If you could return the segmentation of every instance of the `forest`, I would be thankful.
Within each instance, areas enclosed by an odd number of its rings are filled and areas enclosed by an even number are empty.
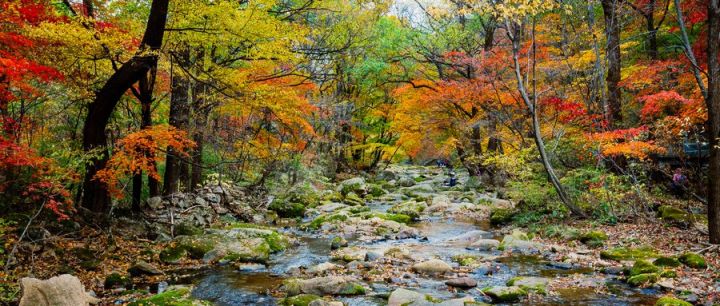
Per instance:
[[[0,304],[28,306],[128,305],[440,306],[505,305],[720,305],[720,0],[1,0],[0,5]]]

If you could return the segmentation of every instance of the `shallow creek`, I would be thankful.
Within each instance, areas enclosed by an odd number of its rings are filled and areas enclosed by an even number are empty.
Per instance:
[[[349,240],[350,246],[360,246],[368,251],[399,247],[421,257],[435,257],[450,263],[454,255],[469,254],[492,259],[490,265],[476,269],[468,275],[478,281],[478,287],[469,290],[451,289],[444,283],[446,279],[418,275],[414,277],[385,283],[364,283],[370,289],[365,296],[347,297],[335,297],[347,305],[385,305],[390,292],[396,288],[401,287],[429,294],[442,300],[470,295],[477,301],[490,302],[479,290],[484,287],[504,284],[511,278],[517,276],[539,276],[551,278],[574,277],[581,275],[584,280],[606,284],[611,293],[597,294],[594,289],[576,288],[555,290],[540,300],[526,301],[523,305],[653,305],[658,293],[648,289],[633,289],[590,268],[578,268],[556,267],[541,257],[516,255],[503,257],[501,252],[470,250],[452,239],[473,230],[488,231],[488,237],[501,240],[501,236],[486,222],[474,222],[437,217],[430,217],[411,225],[421,232],[421,238],[367,242]],[[191,281],[195,286],[193,297],[211,301],[218,305],[275,305],[278,301],[269,295],[269,291],[278,287],[294,268],[311,266],[330,261],[330,238],[290,228],[279,229],[297,236],[300,243],[284,252],[274,255],[267,266],[251,266],[247,269],[228,268],[216,268],[196,274]],[[368,205],[372,210],[386,211],[389,205],[371,201]]]

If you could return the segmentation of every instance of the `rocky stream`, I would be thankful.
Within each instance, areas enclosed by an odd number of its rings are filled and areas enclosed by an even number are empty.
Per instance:
[[[271,255],[268,260],[255,260],[251,257],[239,264],[224,260],[210,269],[176,278],[175,283],[193,284],[192,297],[219,305],[469,305],[520,303],[530,305],[654,305],[662,293],[662,286],[630,286],[622,275],[623,265],[633,264],[618,258],[614,261],[590,259],[588,247],[581,245],[569,255],[559,255],[558,246],[541,244],[522,231],[491,226],[491,212],[512,208],[513,203],[468,187],[467,177],[460,176],[460,185],[453,187],[444,186],[446,176],[441,168],[394,166],[379,175],[380,185],[371,184],[358,177],[341,182],[335,189],[320,191],[325,200],[320,205],[306,211],[301,221],[269,229],[289,238],[288,247]]]

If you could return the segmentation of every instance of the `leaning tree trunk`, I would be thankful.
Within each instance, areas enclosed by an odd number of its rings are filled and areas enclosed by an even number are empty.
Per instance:
[[[606,56],[608,64],[608,70],[606,79],[608,94],[606,114],[606,118],[611,125],[616,123],[622,120],[621,109],[621,93],[619,85],[621,78],[620,26],[617,6],[619,0],[602,0],[601,2],[603,9],[605,24],[605,29],[607,41],[606,50]]]
[[[512,24],[508,20],[506,23],[507,33],[512,43],[512,52],[514,66],[514,70],[517,83],[517,88],[523,100],[532,119],[533,133],[534,139],[541,158],[541,161],[545,169],[549,179],[561,201],[573,214],[583,217],[585,216],[584,212],[577,206],[573,202],[564,189],[553,168],[546,152],[544,143],[542,136],[536,108],[537,94],[535,88],[536,84],[535,71],[535,53],[536,49],[535,36],[535,22],[533,18],[532,41],[533,39],[533,62],[532,66],[533,82],[533,96],[532,101],[529,96],[524,84],[524,79],[522,75],[519,61],[521,25],[517,24]]]
[[[83,129],[83,147],[86,152],[91,152],[95,155],[87,166],[83,186],[82,206],[96,213],[103,213],[109,210],[110,200],[106,185],[95,178],[96,173],[105,167],[108,158],[106,128],[109,120],[117,104],[125,92],[135,83],[147,74],[149,70],[157,65],[157,51],[161,48],[166,24],[169,0],[153,0],[151,6],[150,13],[140,49],[133,58],[126,62],[117,70],[97,93],[95,99],[89,106],[88,112]]]
[[[708,6],[708,45],[707,49],[708,57],[708,84],[706,101],[708,112],[708,128],[710,137],[709,141],[711,150],[710,155],[707,186],[708,198],[708,219],[710,242],[716,244],[720,244],[720,182],[720,150],[718,140],[720,136],[720,61],[718,58],[720,54],[720,0],[710,0]]]

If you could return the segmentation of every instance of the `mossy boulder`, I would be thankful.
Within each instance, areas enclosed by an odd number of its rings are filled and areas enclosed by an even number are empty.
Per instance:
[[[692,306],[692,304],[674,297],[668,296],[667,296],[659,298],[655,304],[655,306]]]
[[[542,294],[546,294],[546,289],[548,282],[549,284],[549,279],[541,277],[525,277],[519,276],[521,277],[515,277],[509,280],[506,284],[508,286],[517,286],[521,288],[526,291],[533,291]]]
[[[188,235],[186,236],[198,235],[203,234],[203,229],[192,224],[188,222],[184,222],[179,224],[174,227],[174,234],[177,236]]]
[[[301,294],[299,295],[293,296],[282,299],[279,303],[279,305],[286,306],[306,306],[310,305],[310,303],[316,300],[321,299],[321,297],[316,295],[310,294]]]
[[[660,269],[656,266],[649,262],[644,260],[637,260],[632,267],[629,272],[629,276],[634,276],[642,274],[652,273],[656,273],[660,271]]]
[[[160,261],[164,263],[168,263],[172,264],[177,263],[187,256],[187,250],[182,247],[171,246],[164,249],[160,252],[159,257]]]
[[[460,255],[456,255],[452,256],[452,260],[457,263],[461,266],[472,266],[476,264],[480,259],[480,257],[475,255],[466,254],[462,254]]]
[[[180,236],[171,241],[160,254],[161,261],[168,263],[177,262],[186,257],[194,259],[201,259],[207,262],[223,261],[238,262],[252,262],[265,263],[269,258],[270,254],[285,250],[290,243],[288,238],[276,231],[268,228],[259,228],[244,224],[235,224],[233,228],[208,230],[207,234],[192,236]]]
[[[677,273],[673,270],[669,269],[665,269],[667,270],[663,270],[660,274],[660,277],[665,278],[673,278],[677,277]]]
[[[363,215],[364,220],[365,219],[370,219],[376,217],[384,220],[393,221],[399,223],[407,224],[411,223],[413,219],[410,216],[402,214],[385,213],[379,212],[372,212]]]
[[[350,178],[339,183],[337,190],[339,192],[344,196],[351,192],[355,193],[359,195],[365,195],[367,192],[367,184],[364,178],[360,177]]]
[[[384,188],[377,184],[369,184],[368,186],[368,190],[369,194],[376,198],[386,194],[388,193],[387,191],[383,189]]]
[[[685,225],[689,224],[692,220],[692,215],[683,210],[679,208],[667,205],[663,205],[658,208],[658,214],[660,218],[669,223],[677,225]]]
[[[528,293],[523,289],[518,286],[494,286],[492,287],[485,288],[481,291],[491,298],[493,302],[500,303],[512,303],[517,302]]]
[[[294,218],[303,217],[306,211],[306,207],[303,203],[286,201],[286,199],[275,199],[268,207],[268,209],[276,212],[279,217],[286,218]]]
[[[346,247],[348,245],[348,241],[342,237],[339,236],[335,236],[331,241],[331,250],[335,250],[338,249],[342,247]]]
[[[582,243],[587,245],[591,247],[598,247],[602,246],[604,242],[608,239],[608,237],[605,233],[598,231],[592,231],[585,233],[580,236],[579,239]]]
[[[357,193],[353,192],[348,192],[345,196],[343,200],[343,203],[353,206],[360,206],[364,205],[364,201]]]
[[[190,297],[191,289],[183,286],[178,288],[172,288],[162,293],[127,304],[130,306],[166,306],[170,305],[175,306],[183,306],[206,305],[211,305],[210,302],[194,300]]]
[[[600,255],[602,259],[606,259],[619,261],[626,260],[633,260],[655,258],[659,256],[656,250],[651,247],[647,246],[637,248],[633,248],[619,247],[608,250],[602,251]]]
[[[540,249],[542,245],[538,243],[530,241],[530,237],[525,233],[519,230],[515,230],[509,235],[505,235],[498,247],[498,250],[505,251],[510,251],[514,253],[519,253],[528,255],[533,254],[539,253]]]
[[[657,259],[653,261],[653,264],[657,266],[670,267],[678,267],[682,264],[681,263],[676,257],[670,256],[662,256],[657,258]]]
[[[336,202],[342,202],[343,198],[343,195],[339,192],[333,191],[331,191],[326,193],[320,198],[325,201]]]
[[[707,268],[707,264],[705,258],[697,253],[688,252],[683,254],[679,257],[679,261],[687,266],[691,268],[698,269],[705,269]]]
[[[659,277],[659,273],[643,273],[645,274],[641,274],[635,275],[630,277],[626,280],[629,285],[636,287],[640,287],[649,285],[654,283],[658,281]]]
[[[496,208],[491,211],[490,216],[490,220],[491,224],[496,225],[500,225],[505,224],[511,222],[513,217],[515,214],[515,210],[510,208]]]
[[[129,275],[123,275],[117,272],[113,272],[106,277],[103,284],[105,289],[125,288],[128,289],[132,287],[132,281]]]
[[[340,212],[339,213],[327,215],[323,215],[319,216],[306,225],[308,229],[317,230],[321,228],[323,224],[327,223],[347,221],[349,217],[346,213]]]
[[[388,212],[396,214],[400,214],[410,216],[414,220],[419,219],[421,213],[427,208],[427,204],[424,202],[411,201],[407,201],[402,203],[396,204],[389,209],[388,208]]]

